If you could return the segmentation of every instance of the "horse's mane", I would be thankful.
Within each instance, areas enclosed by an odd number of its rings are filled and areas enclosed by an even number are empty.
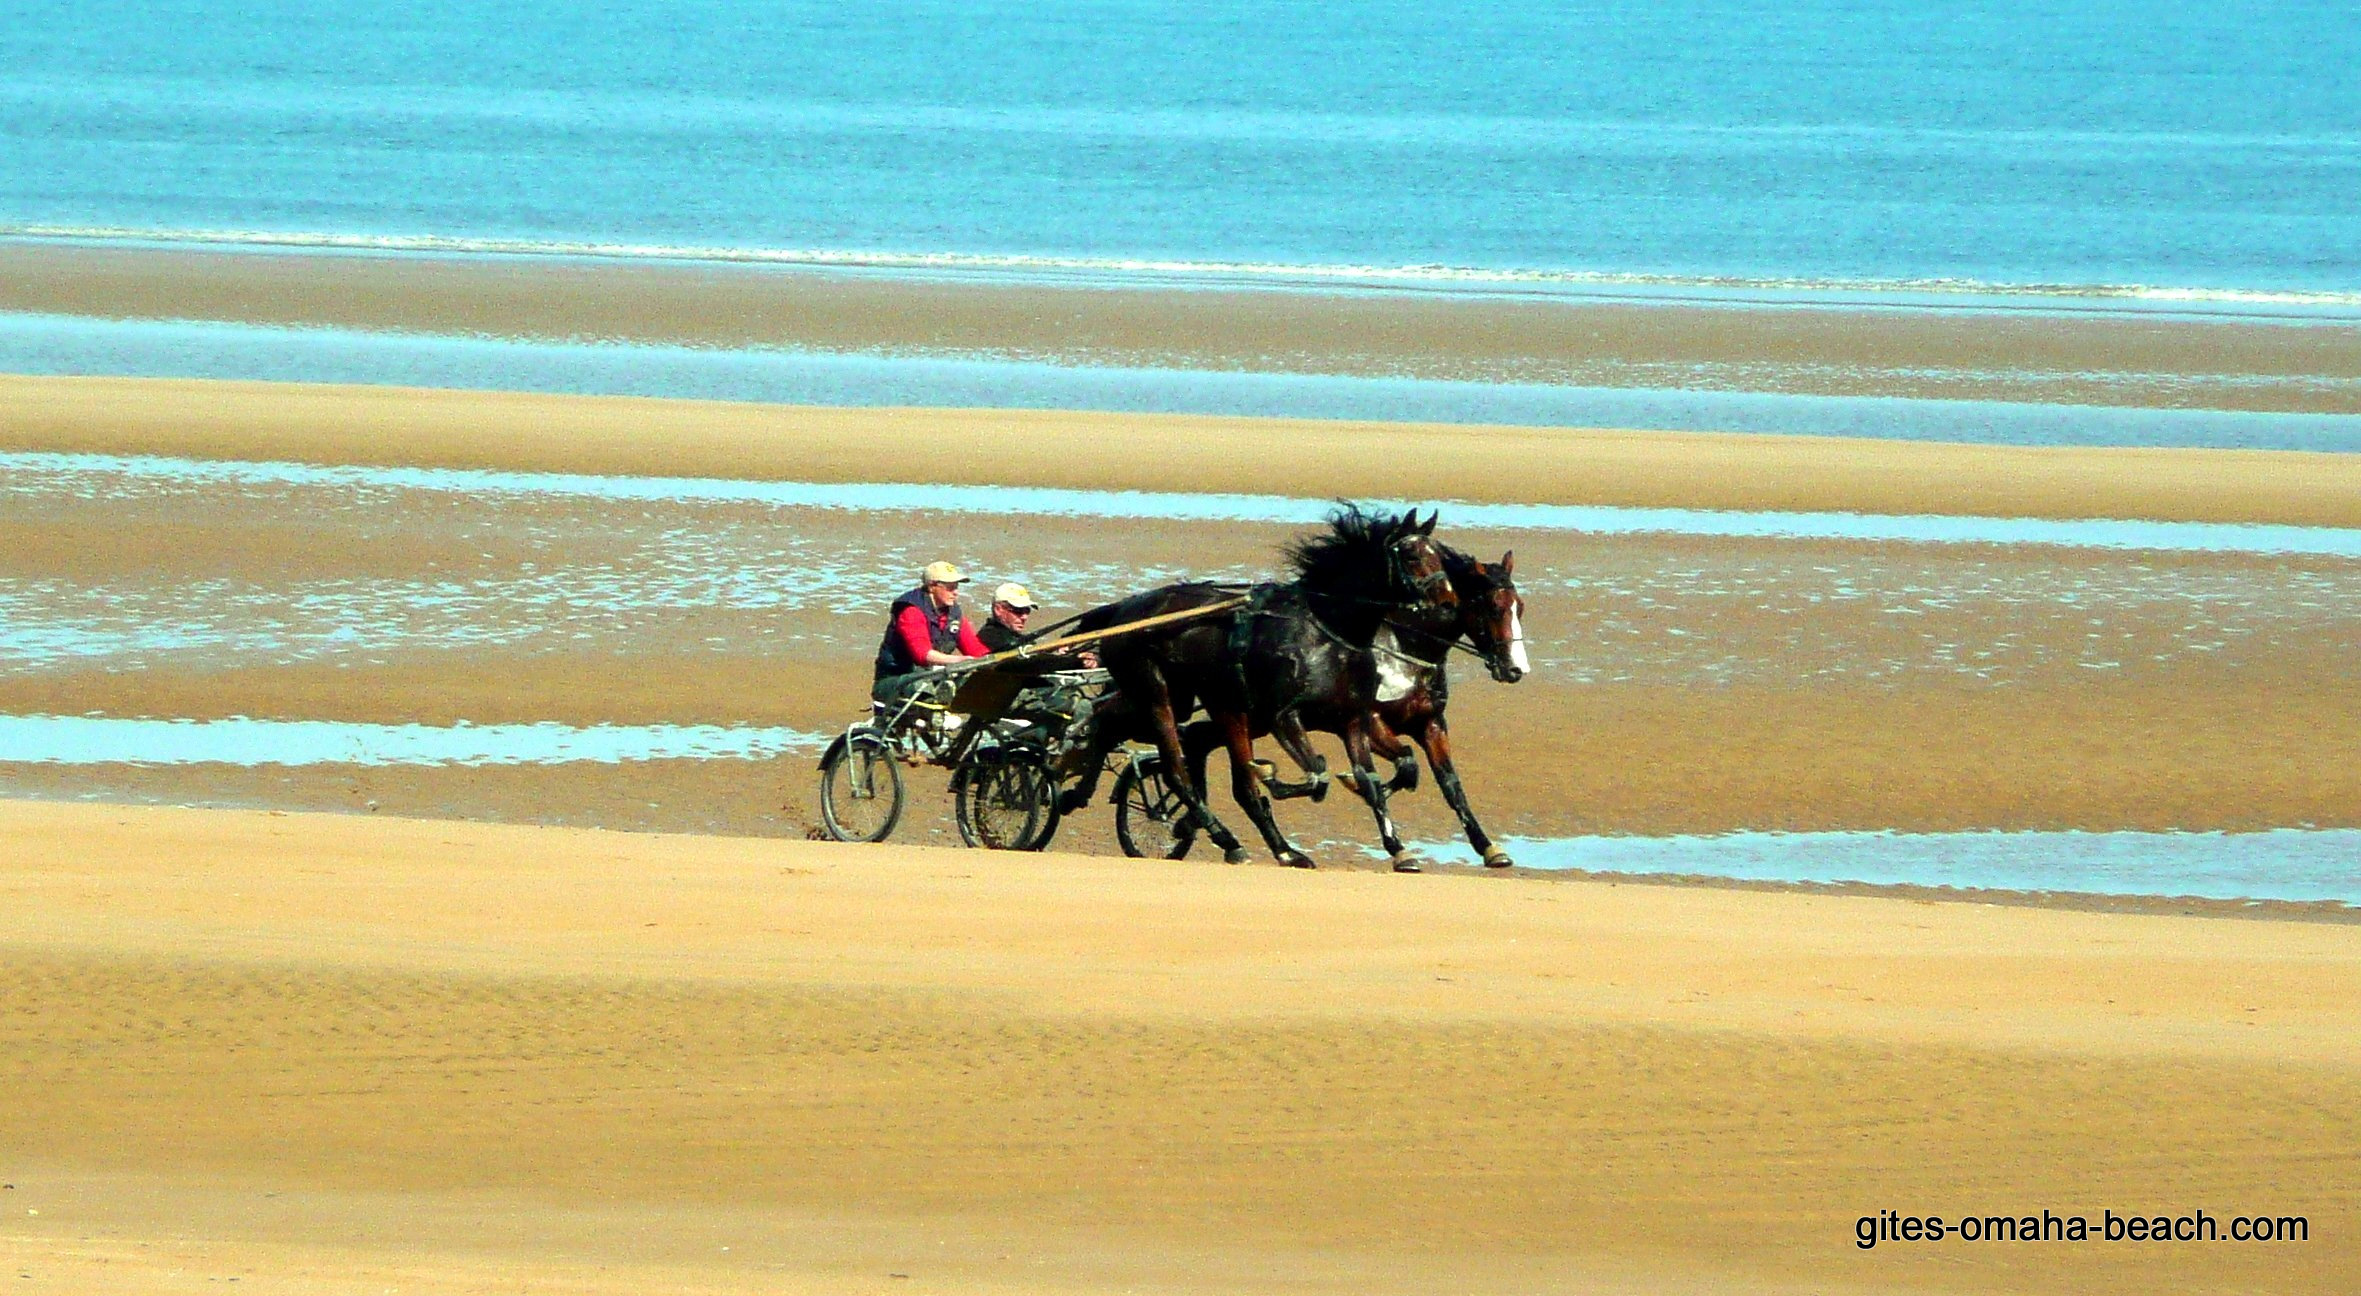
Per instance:
[[[1503,572],[1500,564],[1484,560],[1444,543],[1437,542],[1437,549],[1446,573],[1463,599],[1467,598],[1472,587],[1486,591],[1513,584],[1513,580]]]
[[[1406,519],[1368,511],[1359,505],[1346,503],[1328,517],[1329,530],[1294,539],[1284,547],[1285,558],[1297,581],[1309,591],[1352,598],[1382,598],[1391,573],[1389,545],[1403,530]]]

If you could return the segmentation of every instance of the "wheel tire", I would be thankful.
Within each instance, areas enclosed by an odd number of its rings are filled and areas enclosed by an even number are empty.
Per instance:
[[[1114,790],[1116,836],[1124,854],[1137,858],[1181,859],[1189,853],[1198,835],[1197,827],[1189,820],[1186,804],[1163,770],[1161,760],[1152,758],[1126,765],[1118,772]]]
[[[837,737],[826,750],[820,762],[820,797],[823,828],[832,839],[843,842],[878,842],[890,835],[903,812],[906,794],[900,766],[889,743],[874,733],[854,733]]]
[[[970,754],[953,781],[955,818],[962,840],[971,846],[997,850],[1039,851],[1046,846],[1058,827],[1057,786],[1044,754],[1031,746],[1000,746],[980,749]]]

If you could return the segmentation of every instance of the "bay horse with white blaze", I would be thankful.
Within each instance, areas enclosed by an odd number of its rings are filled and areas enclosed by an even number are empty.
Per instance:
[[[1424,751],[1446,799],[1487,867],[1509,867],[1514,861],[1489,838],[1471,809],[1452,758],[1445,712],[1448,702],[1447,655],[1464,645],[1483,660],[1495,681],[1514,684],[1531,671],[1522,628],[1524,602],[1514,586],[1512,550],[1497,564],[1485,563],[1446,545],[1438,546],[1457,600],[1451,607],[1428,604],[1390,611],[1366,647],[1358,649],[1334,635],[1310,645],[1302,673],[1309,686],[1291,708],[1254,716],[1256,736],[1268,731],[1308,776],[1302,784],[1274,784],[1277,796],[1324,796],[1329,778],[1326,761],[1309,745],[1308,732],[1332,732],[1345,743],[1352,787],[1371,808],[1383,844],[1397,872],[1419,872],[1388,812],[1388,792],[1415,787],[1418,761],[1401,740],[1405,735]],[[1204,787],[1206,756],[1222,741],[1213,726],[1200,722],[1183,734],[1193,786]],[[1391,782],[1379,782],[1372,756],[1383,755],[1396,766]]]

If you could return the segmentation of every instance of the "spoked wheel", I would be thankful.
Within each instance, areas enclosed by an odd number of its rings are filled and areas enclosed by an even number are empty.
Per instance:
[[[1116,835],[1122,850],[1130,857],[1180,859],[1188,854],[1199,832],[1178,789],[1166,774],[1160,757],[1149,757],[1127,764],[1119,771],[1114,788]]]
[[[820,764],[820,795],[823,826],[830,837],[841,842],[876,842],[885,839],[895,828],[905,803],[904,782],[891,745],[879,734],[858,731],[838,737],[826,750]]]
[[[1058,827],[1057,784],[1044,753],[1033,746],[1012,745],[982,748],[969,754],[954,781],[955,817],[962,839],[970,846],[999,850],[1038,851],[1046,847]]]

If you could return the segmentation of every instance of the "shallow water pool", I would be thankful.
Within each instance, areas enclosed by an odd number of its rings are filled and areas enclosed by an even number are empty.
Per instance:
[[[1501,842],[1524,867],[1642,875],[1687,875],[1768,882],[1851,883],[2055,892],[2361,904],[2361,829],[2280,829],[2250,833],[2172,832],[1987,831],[1919,834],[1886,832],[1746,832],[1708,836],[1521,838]],[[1463,843],[1420,847],[1433,858],[1458,863],[1478,862]]]
[[[244,718],[203,720],[19,715],[0,717],[0,761],[50,765],[133,764],[147,766],[204,764],[297,766],[326,764],[476,766],[697,759],[763,759],[795,751],[817,751],[828,738],[790,728],[668,724],[575,726],[550,722],[443,726]]]
[[[1230,416],[1758,433],[2031,445],[2202,447],[2361,452],[2361,415],[2131,407],[1691,389],[1758,382],[1758,377],[1681,368],[1659,375],[1665,387],[1611,387],[1371,376],[1110,367],[964,355],[891,355],[546,341],[184,321],[136,321],[0,312],[0,372],[388,385],[816,405],[1058,409]]]

